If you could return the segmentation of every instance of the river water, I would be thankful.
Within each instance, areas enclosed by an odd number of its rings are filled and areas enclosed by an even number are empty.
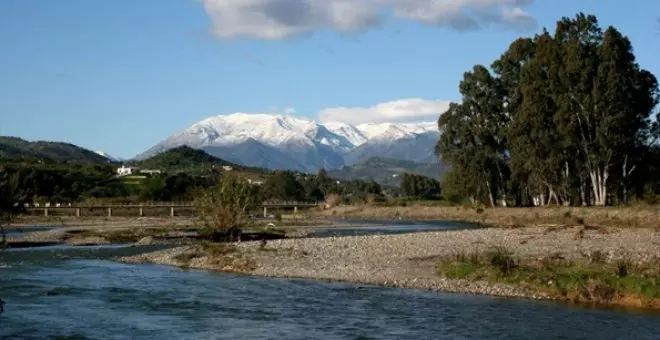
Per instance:
[[[303,280],[272,279],[179,269],[154,265],[137,265],[112,262],[111,258],[155,249],[158,247],[75,247],[58,246],[41,248],[0,251],[0,295],[6,302],[4,314],[0,314],[0,339],[660,339],[660,315],[632,311],[585,309],[556,303],[451,294]]]

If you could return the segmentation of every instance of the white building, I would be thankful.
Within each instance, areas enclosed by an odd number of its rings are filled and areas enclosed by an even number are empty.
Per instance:
[[[133,167],[127,167],[123,165],[119,168],[118,167],[116,171],[118,176],[123,176],[131,175],[137,172],[137,168]]]

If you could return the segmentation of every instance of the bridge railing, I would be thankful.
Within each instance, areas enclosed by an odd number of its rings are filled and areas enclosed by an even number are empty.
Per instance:
[[[195,205],[191,202],[155,202],[133,203],[127,203],[123,204],[111,203],[106,204],[100,203],[70,203],[54,202],[36,203],[25,203],[23,204],[25,208],[91,208],[104,207],[129,208],[133,207],[137,208],[142,207],[192,207]],[[322,205],[326,203],[322,201],[265,201],[259,205],[262,206],[270,206],[274,207],[278,206],[283,207],[292,207],[296,206],[303,207],[307,206],[308,207]]]

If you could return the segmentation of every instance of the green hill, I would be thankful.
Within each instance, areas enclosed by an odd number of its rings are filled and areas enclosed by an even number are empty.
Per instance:
[[[183,146],[174,148],[141,161],[137,161],[132,165],[147,169],[159,169],[166,172],[187,172],[193,174],[203,173],[215,170],[221,171],[223,166],[228,166],[232,168],[232,171],[238,171],[260,173],[268,172],[265,169],[246,167],[213,156],[201,150],[191,148],[187,146]]]
[[[438,163],[433,164],[412,162],[412,161],[403,160],[379,157],[372,157],[363,162],[350,166],[346,166],[339,169],[326,171],[329,176],[345,180],[352,180],[375,181],[382,185],[389,186],[399,186],[403,173],[410,173],[417,174],[437,179],[439,179],[443,172],[443,166]]]
[[[112,162],[107,158],[92,151],[69,143],[42,141],[27,141],[18,137],[0,136],[0,160],[7,161],[37,161],[49,163],[50,162],[72,164],[108,164]]]

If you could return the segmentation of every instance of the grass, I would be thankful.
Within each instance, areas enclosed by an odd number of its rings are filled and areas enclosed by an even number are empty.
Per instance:
[[[553,254],[537,260],[522,260],[515,257],[513,253],[504,248],[496,248],[485,252],[459,253],[441,260],[437,266],[438,274],[447,278],[508,284],[547,294],[554,299],[590,304],[648,308],[660,308],[660,259],[647,263],[635,263],[625,260],[609,262],[601,252],[595,252],[581,259],[573,260],[564,259],[560,254]]]
[[[453,206],[430,205],[426,202],[412,203],[404,207],[398,206],[390,207],[363,205],[344,205],[312,213],[312,216],[322,216],[364,218],[415,219],[452,220],[473,222],[498,227],[518,227],[544,225],[559,225],[572,226],[581,225],[607,227],[645,227],[652,228],[657,226],[657,222],[660,218],[660,210],[653,206],[605,207],[537,207],[531,208],[499,207],[495,208],[483,207]]]

